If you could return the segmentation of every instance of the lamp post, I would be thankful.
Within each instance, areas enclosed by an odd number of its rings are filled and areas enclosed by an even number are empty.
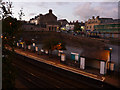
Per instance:
[[[110,47],[109,49],[110,53],[110,57],[109,55],[110,59],[110,63],[111,61],[111,56],[112,48]]]
[[[35,42],[33,42],[33,46],[34,50],[33,50],[35,53]]]
[[[3,37],[3,35],[1,35],[1,40]]]
[[[109,51],[109,68],[108,71],[110,75],[110,71],[111,61],[111,56],[112,48],[110,46]]]

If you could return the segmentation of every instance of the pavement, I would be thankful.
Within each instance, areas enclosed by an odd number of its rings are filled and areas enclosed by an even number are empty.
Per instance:
[[[72,72],[75,73],[91,78],[102,82],[105,82],[112,85],[117,87],[120,88],[120,83],[119,85],[120,81],[120,76],[117,72],[113,72],[110,74],[103,75],[99,74],[99,70],[94,68],[92,68],[90,67],[84,70],[80,69],[79,66],[78,64],[78,66],[73,63],[74,62],[70,60],[66,60],[66,63],[64,63],[60,61],[60,57],[56,56],[54,56],[51,58],[47,55],[43,54],[42,56],[41,54],[39,55],[35,52],[34,52],[27,50],[26,50],[15,48],[15,52],[17,53],[33,59],[44,63],[52,65],[56,67],[64,69]]]

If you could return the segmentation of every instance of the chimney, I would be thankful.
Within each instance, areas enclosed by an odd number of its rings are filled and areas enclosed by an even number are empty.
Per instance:
[[[76,20],[76,23],[78,23],[78,20]]]
[[[74,20],[73,23],[74,25]]]
[[[52,9],[49,9],[49,13],[53,14],[52,13]]]
[[[92,15],[92,19],[95,19],[94,15],[93,17]]]
[[[95,17],[98,19],[99,19],[99,16]]]
[[[41,13],[40,16],[43,16]]]

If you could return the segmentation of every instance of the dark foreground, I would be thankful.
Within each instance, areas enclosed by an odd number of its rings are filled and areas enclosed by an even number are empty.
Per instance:
[[[13,64],[16,69],[17,73],[17,79],[18,79],[28,88],[114,88],[114,87],[105,83],[91,79],[91,78],[84,77],[84,76],[69,72],[70,71],[65,71],[65,70],[48,65],[34,60],[17,54],[14,57]]]

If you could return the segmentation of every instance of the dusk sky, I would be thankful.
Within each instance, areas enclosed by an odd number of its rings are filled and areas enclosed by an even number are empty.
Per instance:
[[[48,0],[43,2],[43,0],[18,0],[20,1],[16,0],[11,0],[9,1],[13,2],[13,13],[15,14],[13,14],[17,19],[18,17],[18,13],[21,8],[23,8],[23,11],[25,15],[23,18],[23,20],[25,20],[29,21],[29,19],[33,18],[38,15],[41,14],[45,14],[49,12],[49,9],[52,9],[54,14],[59,18],[57,19],[68,19],[66,20],[71,21],[75,20],[74,21],[78,20],[81,21],[85,21],[92,17],[93,16],[97,16],[99,15],[101,17],[105,17],[117,19],[118,17],[118,3],[117,1],[119,0],[99,0],[99,3],[98,0],[74,0],[74,3],[73,0],[62,0],[60,1],[62,2],[57,2],[61,0],[53,0],[51,1],[53,2],[49,2],[52,0],[50,0],[48,3]],[[6,1],[8,0],[3,0]],[[112,2],[113,1],[115,2]]]

